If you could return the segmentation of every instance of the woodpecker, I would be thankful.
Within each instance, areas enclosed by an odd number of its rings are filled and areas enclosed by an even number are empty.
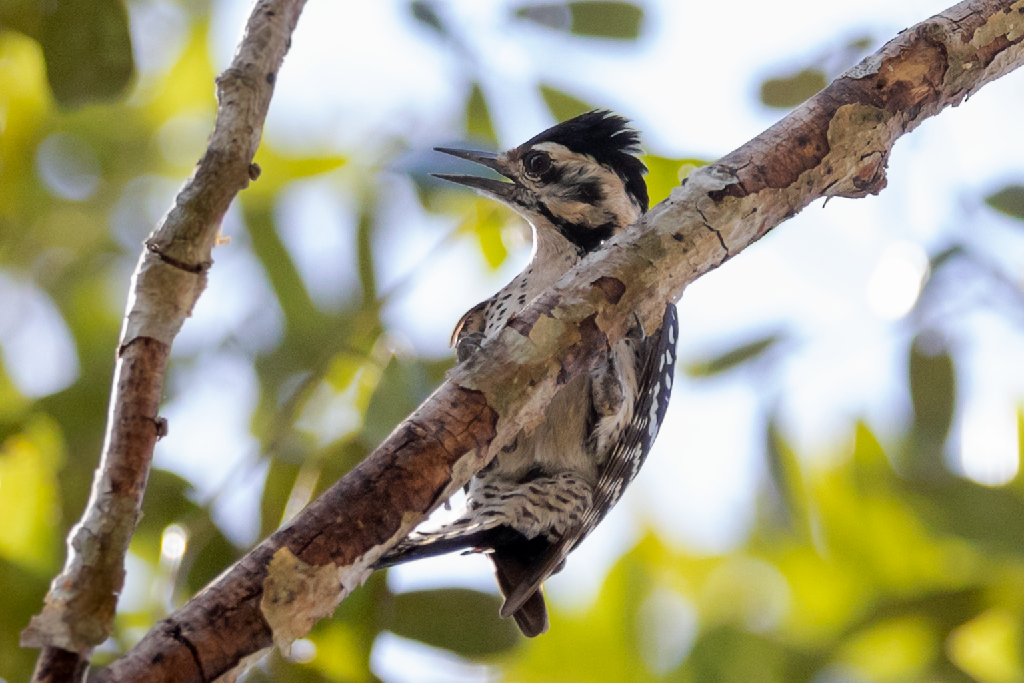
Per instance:
[[[378,568],[459,550],[487,553],[494,565],[498,585],[505,597],[501,617],[512,616],[525,636],[535,637],[549,628],[541,583],[564,566],[565,558],[604,517],[640,469],[663,421],[673,381],[677,324],[675,306],[669,305],[658,330],[645,330],[638,322],[626,337],[592,359],[589,371],[569,380],[552,399],[542,423],[529,433],[523,432],[468,483],[466,510],[453,522],[433,532],[415,532],[380,558]],[[486,166],[512,182],[467,175],[436,174],[440,178],[469,187],[510,207],[532,225],[533,251],[528,267],[495,295],[471,309],[459,321],[451,338],[460,362],[474,355],[483,341],[499,332],[513,317],[607,239],[632,224],[649,208],[644,165],[639,158],[639,136],[623,117],[598,109],[566,121],[499,155],[438,147],[438,151]]]

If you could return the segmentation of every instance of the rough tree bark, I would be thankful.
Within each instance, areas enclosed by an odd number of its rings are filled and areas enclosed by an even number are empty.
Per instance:
[[[463,484],[523,428],[538,423],[552,394],[600,348],[621,338],[637,314],[645,324],[657,324],[666,302],[678,300],[687,284],[725,261],[819,197],[864,197],[884,188],[886,163],[895,140],[947,106],[956,106],[978,88],[1024,63],[1024,0],[968,0],[906,31],[757,138],[715,163],[696,171],[638,223],[582,263],[483,347],[482,353],[451,371],[448,380],[390,435],[371,456],[179,610],[158,624],[134,649],[97,676],[100,681],[210,681],[274,643],[285,648],[335,607],[368,573],[374,560]]]
[[[32,680],[60,682],[83,679],[93,649],[111,635],[118,596],[124,583],[124,558],[138,520],[155,444],[167,429],[158,412],[171,344],[204,289],[220,224],[233,198],[259,173],[252,161],[258,147],[275,80],[305,0],[261,0],[255,7],[233,63],[217,81],[218,110],[214,133],[192,176],[179,191],[173,207],[149,237],[132,278],[132,286],[120,337],[105,442],[86,509],[67,539],[68,554],[63,572],[53,580],[42,611],[21,634],[21,646],[42,648]]]

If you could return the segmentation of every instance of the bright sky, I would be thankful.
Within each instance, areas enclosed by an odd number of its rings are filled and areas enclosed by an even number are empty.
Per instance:
[[[850,432],[853,419],[863,416],[885,439],[910,411],[906,385],[907,317],[927,272],[927,257],[955,239],[965,240],[1019,281],[1024,269],[1022,225],[979,206],[980,198],[1009,181],[1024,182],[1024,136],[1019,134],[1024,102],[1024,72],[987,86],[962,107],[941,114],[898,143],[890,162],[888,188],[878,197],[817,203],[687,291],[680,304],[680,360],[686,363],[782,328],[789,336],[777,363],[748,368],[711,382],[679,378],[665,426],[644,471],[617,509],[548,585],[554,602],[577,605],[593,597],[609,564],[650,524],[667,537],[696,551],[724,552],[742,541],[754,511],[754,495],[763,471],[763,414],[776,405],[786,434],[803,458],[836,457],[824,448]],[[839,45],[866,35],[880,41],[945,8],[950,0],[786,0],[782,2],[648,2],[644,38],[633,46],[570,38],[509,21],[511,2],[464,0],[439,3],[441,13],[459,32],[472,59],[463,61],[409,16],[405,2],[309,2],[279,80],[264,139],[279,149],[334,149],[353,156],[356,170],[373,164],[369,149],[398,133],[410,142],[409,163],[428,170],[435,161],[428,148],[459,138],[468,78],[481,81],[503,146],[515,145],[553,123],[535,87],[538,79],[631,117],[652,154],[715,159],[758,133],[782,116],[757,104],[758,83],[766,76],[817,64],[835,76],[851,64],[833,58]],[[174,349],[179,356],[225,336],[243,320],[260,319],[252,349],[210,351],[171,377],[170,436],[159,443],[156,465],[187,475],[207,496],[230,480],[233,495],[217,504],[218,519],[236,540],[253,541],[262,471],[242,473],[259,446],[248,430],[257,381],[245,353],[274,346],[282,322],[261,269],[249,253],[236,217],[230,215],[224,230],[237,241],[218,250],[208,289]],[[499,273],[487,273],[472,242],[458,242],[423,264],[423,256],[454,224],[423,213],[406,176],[390,171],[382,231],[376,245],[382,290],[416,268],[415,279],[385,312],[403,344],[425,354],[446,354],[448,335],[459,315],[506,283],[529,257],[523,244]],[[1000,483],[1016,473],[1016,406],[1024,397],[1024,334],[967,300],[963,309],[941,321],[961,371],[958,423],[952,440],[962,448],[962,471],[984,483]],[[317,301],[332,306],[354,275],[352,201],[329,179],[295,187],[278,208],[282,235]],[[186,20],[164,0],[147,0],[131,5],[143,69],[164,69],[180,46]],[[493,590],[491,573],[481,558],[452,557],[412,565],[392,573],[397,588],[456,583]],[[215,2],[211,47],[221,69],[230,58],[251,3],[240,0]],[[28,313],[53,328],[52,305],[9,279],[0,278],[4,296],[14,292]],[[7,368],[16,368],[20,334],[0,316],[0,340]],[[41,375],[36,386],[12,370],[14,381],[40,395],[74,378],[74,365],[62,375]],[[67,359],[66,339],[57,334],[46,358]],[[174,124],[191,131],[204,115]],[[444,680],[474,679],[479,672],[461,672]]]

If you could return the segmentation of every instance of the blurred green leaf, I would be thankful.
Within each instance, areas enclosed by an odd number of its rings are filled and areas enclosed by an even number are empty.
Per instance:
[[[16,564],[23,569],[44,574],[56,566],[60,546],[56,522],[59,518],[57,473],[64,461],[64,449],[59,427],[52,419],[44,415],[37,415],[27,421],[24,431],[7,438],[0,446],[0,518],[0,556]]]
[[[873,624],[856,635],[843,645],[838,660],[875,681],[892,681],[913,680],[926,674],[939,648],[938,635],[930,622],[918,614],[897,619]]]
[[[182,570],[187,570],[185,584],[189,595],[197,593],[232,564],[241,557],[241,553],[220,531],[217,527],[211,524],[203,527],[202,534],[195,533],[190,536],[186,559],[190,563],[187,567],[183,564]]]
[[[38,612],[53,575],[34,572],[0,557],[0,593],[4,605],[0,611],[0,675],[7,681],[25,681],[30,680],[35,662],[39,654],[38,650],[22,648],[19,642],[19,634],[29,622],[30,617]],[[12,522],[9,518],[5,518],[5,524]],[[0,490],[0,499],[4,494]]]
[[[692,363],[686,367],[686,373],[692,377],[708,377],[725,372],[737,366],[762,355],[782,339],[782,334],[776,333],[739,346],[713,359]]]
[[[364,194],[364,199],[358,215],[356,238],[357,256],[357,268],[358,272],[363,304],[361,312],[372,311],[376,312],[377,306],[377,292],[376,271],[372,251],[372,239],[376,224],[374,215],[368,204],[367,198]]]
[[[499,597],[473,590],[456,588],[401,592],[393,597],[393,616],[385,626],[399,636],[420,641],[436,647],[444,648],[468,658],[490,656],[510,650],[519,640],[517,629],[513,620],[497,617],[502,601]]]
[[[418,397],[420,393],[415,386],[421,383],[414,361],[405,361],[392,357],[383,372],[379,383],[366,411],[362,436],[364,441],[373,448],[385,439],[394,427],[418,405]]]
[[[342,352],[335,355],[325,376],[325,380],[329,382],[334,390],[340,392],[348,388],[351,383],[356,377],[358,372],[366,367],[367,358],[353,353]]]
[[[911,432],[911,460],[908,464],[914,474],[922,476],[935,476],[943,472],[943,449],[953,418],[955,399],[955,373],[952,358],[938,339],[931,336],[918,336],[911,345],[909,364],[910,393],[914,412],[914,420]]]
[[[373,680],[369,668],[369,648],[365,647],[361,634],[356,626],[338,619],[321,621],[310,637],[317,647],[317,655],[310,666],[314,667],[335,681],[350,681],[357,683]]]
[[[12,432],[22,429],[22,419],[31,402],[21,394],[11,380],[5,368],[0,363],[0,442],[4,441]]]
[[[338,607],[332,619],[322,619],[308,635],[317,647],[317,656],[307,667],[320,671],[330,681],[380,681],[370,670],[370,656],[378,636],[383,628],[382,622],[388,618],[392,595],[387,586],[386,572],[374,572],[359,590],[353,591]]]
[[[415,0],[409,4],[410,11],[414,19],[437,33],[442,37],[446,38],[450,38],[450,33],[439,16],[436,10],[436,3],[423,0]]]
[[[862,37],[850,40],[847,44],[849,48],[859,51],[864,51],[871,47],[875,42],[873,37],[869,36],[862,36]]]
[[[1024,405],[1017,405],[1018,458],[1018,463],[1024,460]],[[1021,475],[1021,468],[1019,467],[1014,481],[1019,484],[1024,484],[1024,476]]]
[[[209,49],[210,40],[207,22],[194,23],[188,37],[188,43],[180,57],[167,74],[162,84],[153,94],[153,98],[146,107],[147,113],[158,121],[166,121],[174,116],[204,111],[212,124],[217,105],[215,88],[209,87],[217,75],[210,60]]]
[[[66,106],[78,106],[86,103],[107,101],[120,96],[124,93],[134,73],[134,64],[126,10],[122,0],[62,0],[43,6],[39,39],[46,59],[48,81],[58,102]]]
[[[862,421],[858,421],[856,425],[852,468],[855,481],[861,493],[881,492],[891,490],[895,481],[895,473],[879,442],[868,426]]]
[[[815,548],[806,544],[795,545],[786,543],[772,548],[775,565],[785,578],[791,592],[789,608],[783,627],[792,643],[821,645],[834,642],[841,637],[849,624],[862,614],[871,599],[870,584],[855,565],[832,557],[823,558]]]
[[[240,196],[242,209],[254,250],[262,263],[287,320],[289,334],[298,340],[323,329],[325,316],[314,303],[296,266],[279,235],[275,223],[271,203],[262,200],[256,195],[243,192]],[[307,363],[311,363],[317,350],[303,344],[299,351],[304,352]]]
[[[474,203],[475,211],[469,212],[465,220],[458,230],[471,233],[477,238],[482,254],[492,270],[499,268],[504,262],[508,255],[502,236],[502,231],[509,217],[509,211],[501,205],[485,198],[477,198]]]
[[[552,87],[541,83],[539,87],[542,96],[553,116],[559,121],[564,121],[596,108],[586,102]]]
[[[639,37],[643,18],[643,8],[631,3],[596,0],[568,3],[572,18],[571,32],[576,35],[627,40],[634,40]]]
[[[677,680],[700,681],[720,681],[758,683],[799,683],[813,681],[823,661],[819,656],[786,647],[785,643],[766,636],[747,632],[730,625],[704,631],[697,639],[689,656],[678,672]]]
[[[264,538],[278,528],[283,522],[283,514],[293,489],[301,467],[300,463],[289,462],[281,458],[270,458],[270,467],[266,477],[260,506],[261,514],[261,524],[260,537]]]
[[[934,273],[952,259],[965,254],[965,250],[963,246],[959,245],[954,245],[939,252],[930,257],[930,262],[929,267],[931,272]]]
[[[807,496],[799,463],[795,454],[785,442],[774,417],[768,420],[766,435],[766,450],[768,462],[768,470],[773,484],[780,497],[787,515],[788,526],[794,533],[806,540],[811,540],[811,521],[809,515]]]
[[[961,542],[937,529],[920,515],[922,509],[911,503],[903,488],[896,488],[865,491],[844,466],[818,478],[811,484],[816,515],[815,535],[827,550],[829,561],[849,577],[859,589],[855,595],[862,605],[869,603],[874,589],[902,597],[927,591],[961,589],[970,578],[973,565]]]
[[[18,31],[34,39],[38,39],[41,20],[40,2],[36,0],[1,0],[0,5],[0,26]]]
[[[584,36],[625,40],[634,40],[639,37],[643,16],[643,9],[633,3],[598,0],[563,3],[549,3],[523,6],[517,9],[516,16],[553,29]]]
[[[185,479],[174,473],[154,467],[150,472],[143,504],[143,513],[132,539],[130,550],[136,555],[154,564],[159,561],[162,535],[165,528],[172,523],[178,523],[188,527],[195,525],[204,515],[200,506],[192,500],[194,493],[192,485]],[[212,524],[207,515],[205,522]]]
[[[552,29],[564,32],[570,31],[572,27],[572,14],[567,4],[553,4],[529,5],[518,8],[515,12],[515,16]]]
[[[497,138],[489,111],[481,88],[478,83],[473,83],[466,105],[465,115],[466,119],[466,133],[469,138],[479,140],[492,147],[497,146]]]
[[[941,591],[922,591],[919,595],[905,596],[891,596],[887,599],[876,603],[863,617],[852,624],[849,633],[855,633],[875,625],[923,615],[944,633],[950,631],[984,611],[988,598],[984,589],[973,585],[963,588]]]
[[[266,202],[272,201],[285,186],[293,182],[325,174],[343,167],[347,162],[347,158],[342,156],[300,157],[280,153],[264,141],[257,150],[254,161],[260,168],[260,175],[242,194],[250,202],[257,198]]]
[[[364,585],[362,590],[354,591],[337,607],[333,621],[351,624],[359,627],[359,636],[367,651],[379,632],[384,628],[380,622],[386,619],[391,606],[392,593],[388,587],[387,571],[380,571],[372,573]],[[317,629],[331,630],[326,620],[320,622]]]
[[[180,525],[187,534],[186,550],[180,569],[187,598],[198,591],[240,556],[239,550],[225,537],[211,517],[208,507],[194,501],[195,492],[191,483],[178,475],[161,469],[153,469],[150,474],[143,506],[143,515],[132,538],[130,550],[135,555],[155,565],[160,562],[163,533],[170,524]],[[279,517],[274,522],[281,522]]]
[[[760,97],[762,103],[770,107],[788,109],[798,105],[825,87],[828,83],[826,75],[818,69],[806,68],[792,75],[769,78],[762,83]]]
[[[379,383],[366,411],[362,439],[367,445],[375,446],[383,440],[399,422],[411,413],[434,389],[443,379],[445,370],[451,365],[450,359],[432,363],[393,357],[384,370]]]
[[[994,608],[987,611],[956,629],[948,641],[947,648],[951,659],[963,670],[979,681],[1020,681],[1023,668],[1020,617],[1015,611],[1004,608]]]
[[[674,188],[679,186],[691,171],[707,164],[705,160],[692,158],[682,159],[673,159],[651,155],[645,155],[641,158],[648,168],[646,179],[651,207],[666,199]]]
[[[482,253],[491,269],[495,270],[503,264],[508,254],[501,237],[501,223],[491,220],[479,223],[476,232]]]
[[[1024,220],[1024,185],[1011,184],[1004,187],[998,191],[986,197],[985,202],[994,209],[1012,217],[1019,219]]]
[[[245,678],[247,683],[273,683],[277,681],[286,681],[290,683],[333,683],[337,680],[326,675],[321,669],[304,662],[292,661],[284,657],[278,649],[274,647],[262,660],[259,666],[253,666],[246,674]]]
[[[1024,554],[1024,500],[1009,487],[987,487],[965,479],[950,476],[939,480],[915,479],[907,483],[906,490],[915,494],[906,498],[921,518],[932,528],[969,541],[988,551],[1006,552],[1018,555]]]

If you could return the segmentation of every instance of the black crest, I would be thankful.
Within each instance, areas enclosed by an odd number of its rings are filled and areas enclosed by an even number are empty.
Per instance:
[[[525,143],[523,147],[549,142],[560,144],[574,152],[588,155],[617,173],[623,180],[627,193],[635,198],[643,211],[647,211],[649,202],[647,188],[642,176],[648,169],[636,155],[640,154],[639,133],[630,127],[628,120],[607,110],[594,110],[565,121],[542,132]]]

